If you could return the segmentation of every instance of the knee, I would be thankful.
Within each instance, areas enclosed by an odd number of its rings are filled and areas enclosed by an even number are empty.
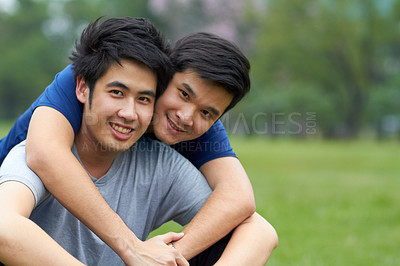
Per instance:
[[[264,234],[264,239],[266,239],[268,243],[268,249],[273,250],[278,246],[279,242],[278,234],[277,233],[274,227],[265,219],[257,213],[255,213],[251,218],[255,220],[258,224],[260,228],[260,233]]]

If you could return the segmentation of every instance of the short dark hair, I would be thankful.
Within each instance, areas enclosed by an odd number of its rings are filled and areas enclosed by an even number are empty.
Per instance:
[[[250,65],[249,61],[235,44],[214,34],[202,32],[198,32],[187,35],[176,42],[171,52],[170,57],[175,72],[183,72],[188,69],[193,69],[200,77],[211,81],[221,86],[234,96],[230,104],[226,109],[225,112],[234,107],[250,90],[250,76],[249,78]]]
[[[75,74],[75,79],[80,75],[84,78],[90,89],[89,105],[90,105],[94,87],[98,79],[104,75],[113,63],[121,64],[120,60],[125,59],[138,61],[153,71],[157,76],[157,98],[165,89],[172,76],[172,66],[168,56],[169,52],[160,33],[149,20],[142,18],[133,18],[129,17],[115,18],[108,19],[101,23],[100,20],[104,17],[100,17],[85,28],[81,35],[80,41],[75,43],[75,48],[70,57],[73,63],[73,67]]]

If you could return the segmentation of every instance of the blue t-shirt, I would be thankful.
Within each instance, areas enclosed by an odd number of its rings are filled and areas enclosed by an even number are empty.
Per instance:
[[[11,129],[7,136],[0,140],[0,165],[8,153],[15,145],[26,139],[29,123],[34,110],[39,106],[49,106],[59,111],[67,118],[76,135],[80,127],[82,119],[83,105],[78,100],[75,93],[76,85],[74,78],[74,73],[71,64],[62,71],[56,75],[54,80],[38,98],[24,114],[20,116]],[[236,157],[231,146],[226,132],[221,122],[218,120],[207,132],[195,140],[185,141],[171,146],[184,156],[198,168],[207,162],[217,158],[233,156]]]

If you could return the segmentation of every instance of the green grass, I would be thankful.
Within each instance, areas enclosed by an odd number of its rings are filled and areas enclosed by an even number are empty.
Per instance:
[[[400,265],[400,257],[398,250],[400,246],[400,151],[400,141],[376,142],[371,140],[349,141],[335,141],[247,138],[232,137],[231,141],[251,180],[255,192],[258,212],[266,218],[277,230],[280,242],[278,247],[273,253],[267,265]],[[181,227],[173,223],[168,223],[152,234],[153,235],[169,231],[179,231]],[[5,136],[11,123],[0,123],[0,136]]]
[[[233,145],[251,179],[255,192],[258,212],[273,224],[279,235],[280,243],[267,265],[400,265],[400,257],[398,250],[400,243],[400,163],[399,142],[378,143],[373,141],[363,141],[341,142],[250,139],[245,140],[233,138]]]
[[[400,243],[400,162],[400,143],[395,141],[381,143],[373,141],[338,141],[271,139],[252,138],[248,139],[233,137],[231,141],[252,182],[256,197],[257,209],[277,230],[280,242],[278,247],[272,254],[267,265],[400,265],[400,257],[398,250]],[[178,226],[171,223],[155,232],[162,233],[171,230],[179,230]]]

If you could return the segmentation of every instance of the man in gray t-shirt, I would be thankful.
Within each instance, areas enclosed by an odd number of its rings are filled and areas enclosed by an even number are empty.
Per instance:
[[[171,219],[185,226],[196,214],[210,194],[211,190],[201,173],[187,160],[168,146],[157,141],[142,137],[129,150],[119,153],[106,174],[98,179],[91,177],[94,183],[106,201],[121,217],[138,238],[144,241],[150,232]],[[28,186],[35,196],[36,206],[29,218],[43,229],[67,251],[82,262],[88,265],[123,265],[123,262],[116,253],[84,225],[64,208],[57,200],[46,191],[41,181],[25,164],[25,143],[23,142],[12,150],[0,170],[0,183],[8,181],[18,181]],[[72,152],[79,159],[78,154],[74,145]]]

